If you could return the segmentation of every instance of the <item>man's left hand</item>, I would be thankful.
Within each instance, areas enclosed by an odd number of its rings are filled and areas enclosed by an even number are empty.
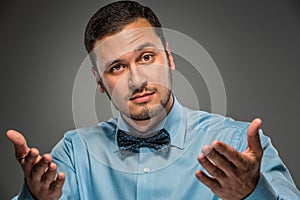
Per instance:
[[[237,199],[242,199],[249,195],[255,188],[258,182],[260,175],[260,168],[263,151],[258,132],[262,122],[260,119],[254,119],[251,123],[248,129],[248,147],[242,154],[232,147],[220,141],[213,142],[212,145],[202,147],[202,153],[198,157],[198,161],[210,175],[210,176],[198,169],[195,176],[204,184],[208,187],[219,197],[223,199],[228,199],[232,200]]]

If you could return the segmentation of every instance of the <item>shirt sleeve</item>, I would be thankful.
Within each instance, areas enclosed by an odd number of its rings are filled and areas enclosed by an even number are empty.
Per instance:
[[[34,199],[31,194],[25,182],[25,179],[23,182],[23,185],[19,194],[13,198],[11,199],[14,200],[34,200]]]
[[[293,181],[291,176],[287,168],[279,156],[277,150],[272,146],[270,138],[263,134],[262,130],[259,131],[262,146],[264,151],[261,166],[261,173],[259,181],[255,189],[246,199],[249,200],[258,200],[256,199],[265,200],[277,200],[275,199],[285,200],[300,199],[300,193]]]
[[[74,153],[72,141],[71,137],[67,137],[73,133],[71,132],[67,132],[69,133],[66,133],[64,138],[55,146],[51,153],[53,158],[53,162],[57,164],[58,172],[63,172],[65,175],[65,181],[63,187],[62,195],[60,199],[70,199],[74,200],[79,199],[79,194],[78,189],[77,178],[75,169],[74,164]]]

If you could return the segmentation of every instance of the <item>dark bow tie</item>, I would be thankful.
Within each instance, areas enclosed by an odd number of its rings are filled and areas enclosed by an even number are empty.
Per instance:
[[[168,132],[164,129],[162,129],[159,131],[154,135],[150,137],[145,138],[141,138],[135,137],[129,134],[124,131],[119,129],[117,135],[117,141],[119,148],[121,152],[128,152],[139,153],[141,147],[146,147],[154,149],[154,150],[166,152],[169,150],[170,144],[170,136]]]

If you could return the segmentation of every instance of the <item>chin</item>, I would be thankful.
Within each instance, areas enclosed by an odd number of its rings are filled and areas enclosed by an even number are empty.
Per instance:
[[[152,106],[147,106],[147,104],[144,104],[141,109],[140,108],[138,112],[136,112],[136,109],[134,110],[135,112],[130,112],[128,117],[129,117],[134,120],[139,121],[149,120],[150,119],[156,116],[164,110],[164,106],[163,108],[160,104],[150,105]]]

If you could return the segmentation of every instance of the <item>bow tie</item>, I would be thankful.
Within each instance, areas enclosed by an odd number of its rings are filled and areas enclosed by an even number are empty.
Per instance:
[[[170,136],[168,132],[164,129],[159,130],[156,134],[150,137],[145,138],[141,138],[135,137],[129,134],[124,131],[119,129],[117,135],[117,141],[120,151],[123,152],[127,151],[128,152],[139,153],[141,147],[146,147],[154,149],[154,150],[166,152],[169,150],[170,144]]]

